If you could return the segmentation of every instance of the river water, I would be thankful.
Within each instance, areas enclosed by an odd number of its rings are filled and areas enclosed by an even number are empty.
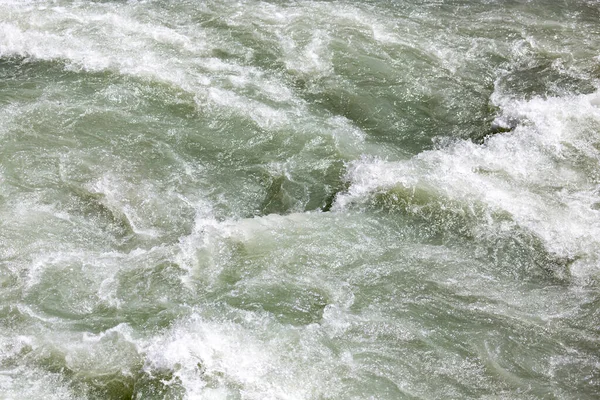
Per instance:
[[[595,0],[552,1],[434,0],[378,1],[32,1],[0,0],[0,399],[592,399],[600,397],[600,3]]]

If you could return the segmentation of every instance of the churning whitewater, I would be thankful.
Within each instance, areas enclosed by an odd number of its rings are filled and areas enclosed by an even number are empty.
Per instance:
[[[0,0],[0,399],[499,399],[594,399],[600,397],[600,4],[597,0],[551,1],[401,0],[327,1],[134,1]]]

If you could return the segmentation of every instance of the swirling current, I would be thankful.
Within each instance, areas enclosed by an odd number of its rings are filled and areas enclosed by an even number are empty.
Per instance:
[[[600,397],[600,3],[596,0],[400,0],[324,1],[132,0],[128,1],[0,0],[0,399],[38,399],[595,399]]]

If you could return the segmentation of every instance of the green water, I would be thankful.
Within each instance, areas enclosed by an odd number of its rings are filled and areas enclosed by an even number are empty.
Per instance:
[[[596,399],[600,394],[600,6],[597,1],[246,1],[0,1],[0,399]]]

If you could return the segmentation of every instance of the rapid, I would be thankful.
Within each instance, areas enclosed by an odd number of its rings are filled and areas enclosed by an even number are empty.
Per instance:
[[[0,399],[275,399],[594,399],[600,397],[600,4],[597,0],[552,1],[418,0],[312,1],[138,0],[122,1],[0,0]]]

